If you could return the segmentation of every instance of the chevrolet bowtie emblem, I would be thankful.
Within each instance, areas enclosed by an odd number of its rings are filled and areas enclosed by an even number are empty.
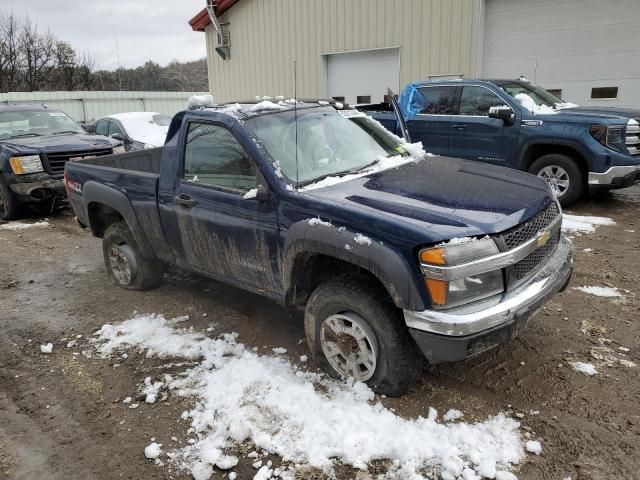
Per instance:
[[[538,247],[542,247],[543,246],[549,241],[551,235],[550,231],[546,230],[548,231],[543,231],[539,233],[537,239],[537,243]]]

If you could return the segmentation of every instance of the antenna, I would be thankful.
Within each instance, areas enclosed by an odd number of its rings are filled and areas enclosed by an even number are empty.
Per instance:
[[[295,138],[295,153],[296,175],[296,186],[299,182],[298,163],[298,129],[297,106],[297,61],[298,60],[294,59],[294,104]]]

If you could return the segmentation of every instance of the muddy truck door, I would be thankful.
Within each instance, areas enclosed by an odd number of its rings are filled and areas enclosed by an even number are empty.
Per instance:
[[[187,121],[181,134],[184,145],[179,154],[178,177],[170,197],[163,192],[165,204],[161,206],[164,227],[174,246],[176,258],[187,267],[202,271],[231,283],[258,288],[270,292],[277,291],[279,287],[276,280],[279,276],[273,267],[272,259],[277,257],[277,227],[275,201],[269,193],[253,159],[241,142],[245,139],[240,131],[235,134],[231,125],[216,121],[194,118]]]

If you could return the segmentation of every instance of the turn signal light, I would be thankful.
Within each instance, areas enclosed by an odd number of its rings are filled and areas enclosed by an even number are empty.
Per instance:
[[[447,302],[448,284],[446,281],[427,278],[425,281],[426,286],[431,298],[433,304],[440,306],[444,306]]]
[[[420,251],[420,262],[433,265],[446,265],[445,248],[431,248]]]

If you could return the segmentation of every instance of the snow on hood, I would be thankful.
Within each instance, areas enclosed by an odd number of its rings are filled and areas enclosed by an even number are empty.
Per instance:
[[[205,480],[212,477],[215,468],[231,469],[238,463],[238,458],[223,452],[250,440],[257,450],[280,456],[285,463],[278,471],[279,478],[293,479],[299,469],[311,466],[330,474],[339,462],[365,471],[372,460],[388,459],[394,478],[423,478],[419,473],[425,469],[440,470],[443,478],[498,478],[524,459],[525,455],[517,421],[500,414],[480,422],[438,421],[438,412],[431,407],[426,416],[413,419],[402,418],[375,400],[375,395],[365,384],[349,381],[339,382],[292,364],[283,355],[260,355],[237,342],[237,334],[224,334],[216,338],[183,326],[188,317],[167,320],[163,315],[140,315],[117,325],[105,325],[97,332],[95,342],[98,350],[103,356],[129,349],[139,350],[149,357],[186,359],[194,362],[176,375],[164,374],[162,390],[167,394],[192,399],[194,407],[182,413],[181,420],[190,421],[191,444],[166,453],[172,465],[190,472],[196,480]],[[253,452],[246,456],[255,459],[259,454]],[[273,468],[267,463],[265,474]]]
[[[533,98],[529,95],[525,93],[517,93],[514,98],[519,102],[521,106],[528,110],[533,114],[556,114],[559,112],[552,107],[545,105],[537,105]]]

